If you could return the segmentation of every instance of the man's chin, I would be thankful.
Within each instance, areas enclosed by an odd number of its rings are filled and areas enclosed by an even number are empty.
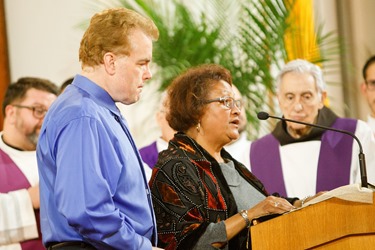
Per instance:
[[[292,130],[298,131],[296,130],[301,130],[306,129],[307,126],[303,125],[296,124],[298,125],[296,127],[295,123],[293,126],[289,126],[289,128]]]
[[[306,126],[304,127],[293,128],[289,130],[288,129],[289,134],[290,134],[294,135],[292,136],[298,138],[305,136],[309,134],[311,130],[311,128],[309,128]]]
[[[29,135],[28,134],[28,139],[30,142],[31,143],[35,145],[35,148],[38,142],[39,137],[39,133],[40,129],[38,129],[38,131],[33,133]]]
[[[126,105],[131,105],[139,101],[140,100],[140,96],[138,94],[138,96],[131,100],[128,99],[120,102],[123,104]]]

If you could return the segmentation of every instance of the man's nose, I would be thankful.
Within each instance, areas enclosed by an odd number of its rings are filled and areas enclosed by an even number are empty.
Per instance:
[[[299,111],[303,110],[303,107],[301,103],[300,104],[300,100],[296,100],[298,101],[294,104],[294,110],[298,112]]]
[[[149,67],[147,67],[145,72],[144,75],[144,80],[146,81],[151,79],[152,77],[152,73]]]

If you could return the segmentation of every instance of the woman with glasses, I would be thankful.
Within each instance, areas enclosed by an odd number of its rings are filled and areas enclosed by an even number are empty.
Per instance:
[[[178,132],[170,142],[167,150],[161,152],[150,181],[154,208],[157,220],[159,243],[159,247],[167,249],[250,249],[252,245],[249,241],[249,227],[253,219],[270,214],[281,214],[301,205],[301,201],[297,199],[287,199],[269,195],[259,180],[247,170],[245,166],[233,158],[223,147],[240,136],[238,130],[241,102],[237,101],[233,91],[231,73],[226,69],[217,65],[202,65],[195,68],[191,68],[174,80],[168,90],[169,112],[165,115],[171,127]]]

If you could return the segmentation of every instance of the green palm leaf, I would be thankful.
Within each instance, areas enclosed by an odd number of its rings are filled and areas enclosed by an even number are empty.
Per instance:
[[[189,1],[177,0],[166,1],[160,0],[96,0],[96,5],[101,3],[106,7],[122,6],[133,9],[150,17],[155,23],[159,29],[160,35],[159,39],[154,45],[153,61],[157,64],[158,68],[152,82],[160,83],[159,91],[164,90],[178,74],[190,67],[205,63],[218,63],[229,69],[232,73],[234,83],[244,96],[247,115],[250,125],[248,131],[252,140],[257,136],[259,128],[259,122],[256,116],[257,112],[265,108],[272,109],[273,105],[274,79],[275,72],[283,65],[287,57],[287,53],[284,46],[284,34],[289,27],[286,21],[290,13],[291,6],[286,6],[283,0],[193,0]],[[316,58],[317,62],[326,62],[339,53],[338,44],[333,38],[333,33],[323,34],[320,28],[317,32],[317,41],[320,46],[329,48],[322,51],[322,58]]]

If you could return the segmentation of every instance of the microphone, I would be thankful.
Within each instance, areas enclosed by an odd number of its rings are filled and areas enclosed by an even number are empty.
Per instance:
[[[257,115],[258,119],[262,120],[266,120],[271,117],[272,118],[290,122],[302,124],[308,126],[314,127],[325,130],[329,130],[337,132],[346,134],[350,136],[355,139],[359,147],[359,160],[361,179],[361,186],[364,187],[368,188],[368,186],[374,187],[374,186],[368,183],[367,180],[366,164],[365,160],[365,156],[363,152],[362,145],[356,135],[348,131],[344,130],[337,129],[325,126],[314,124],[307,123],[300,121],[269,115],[267,112],[260,111]]]

